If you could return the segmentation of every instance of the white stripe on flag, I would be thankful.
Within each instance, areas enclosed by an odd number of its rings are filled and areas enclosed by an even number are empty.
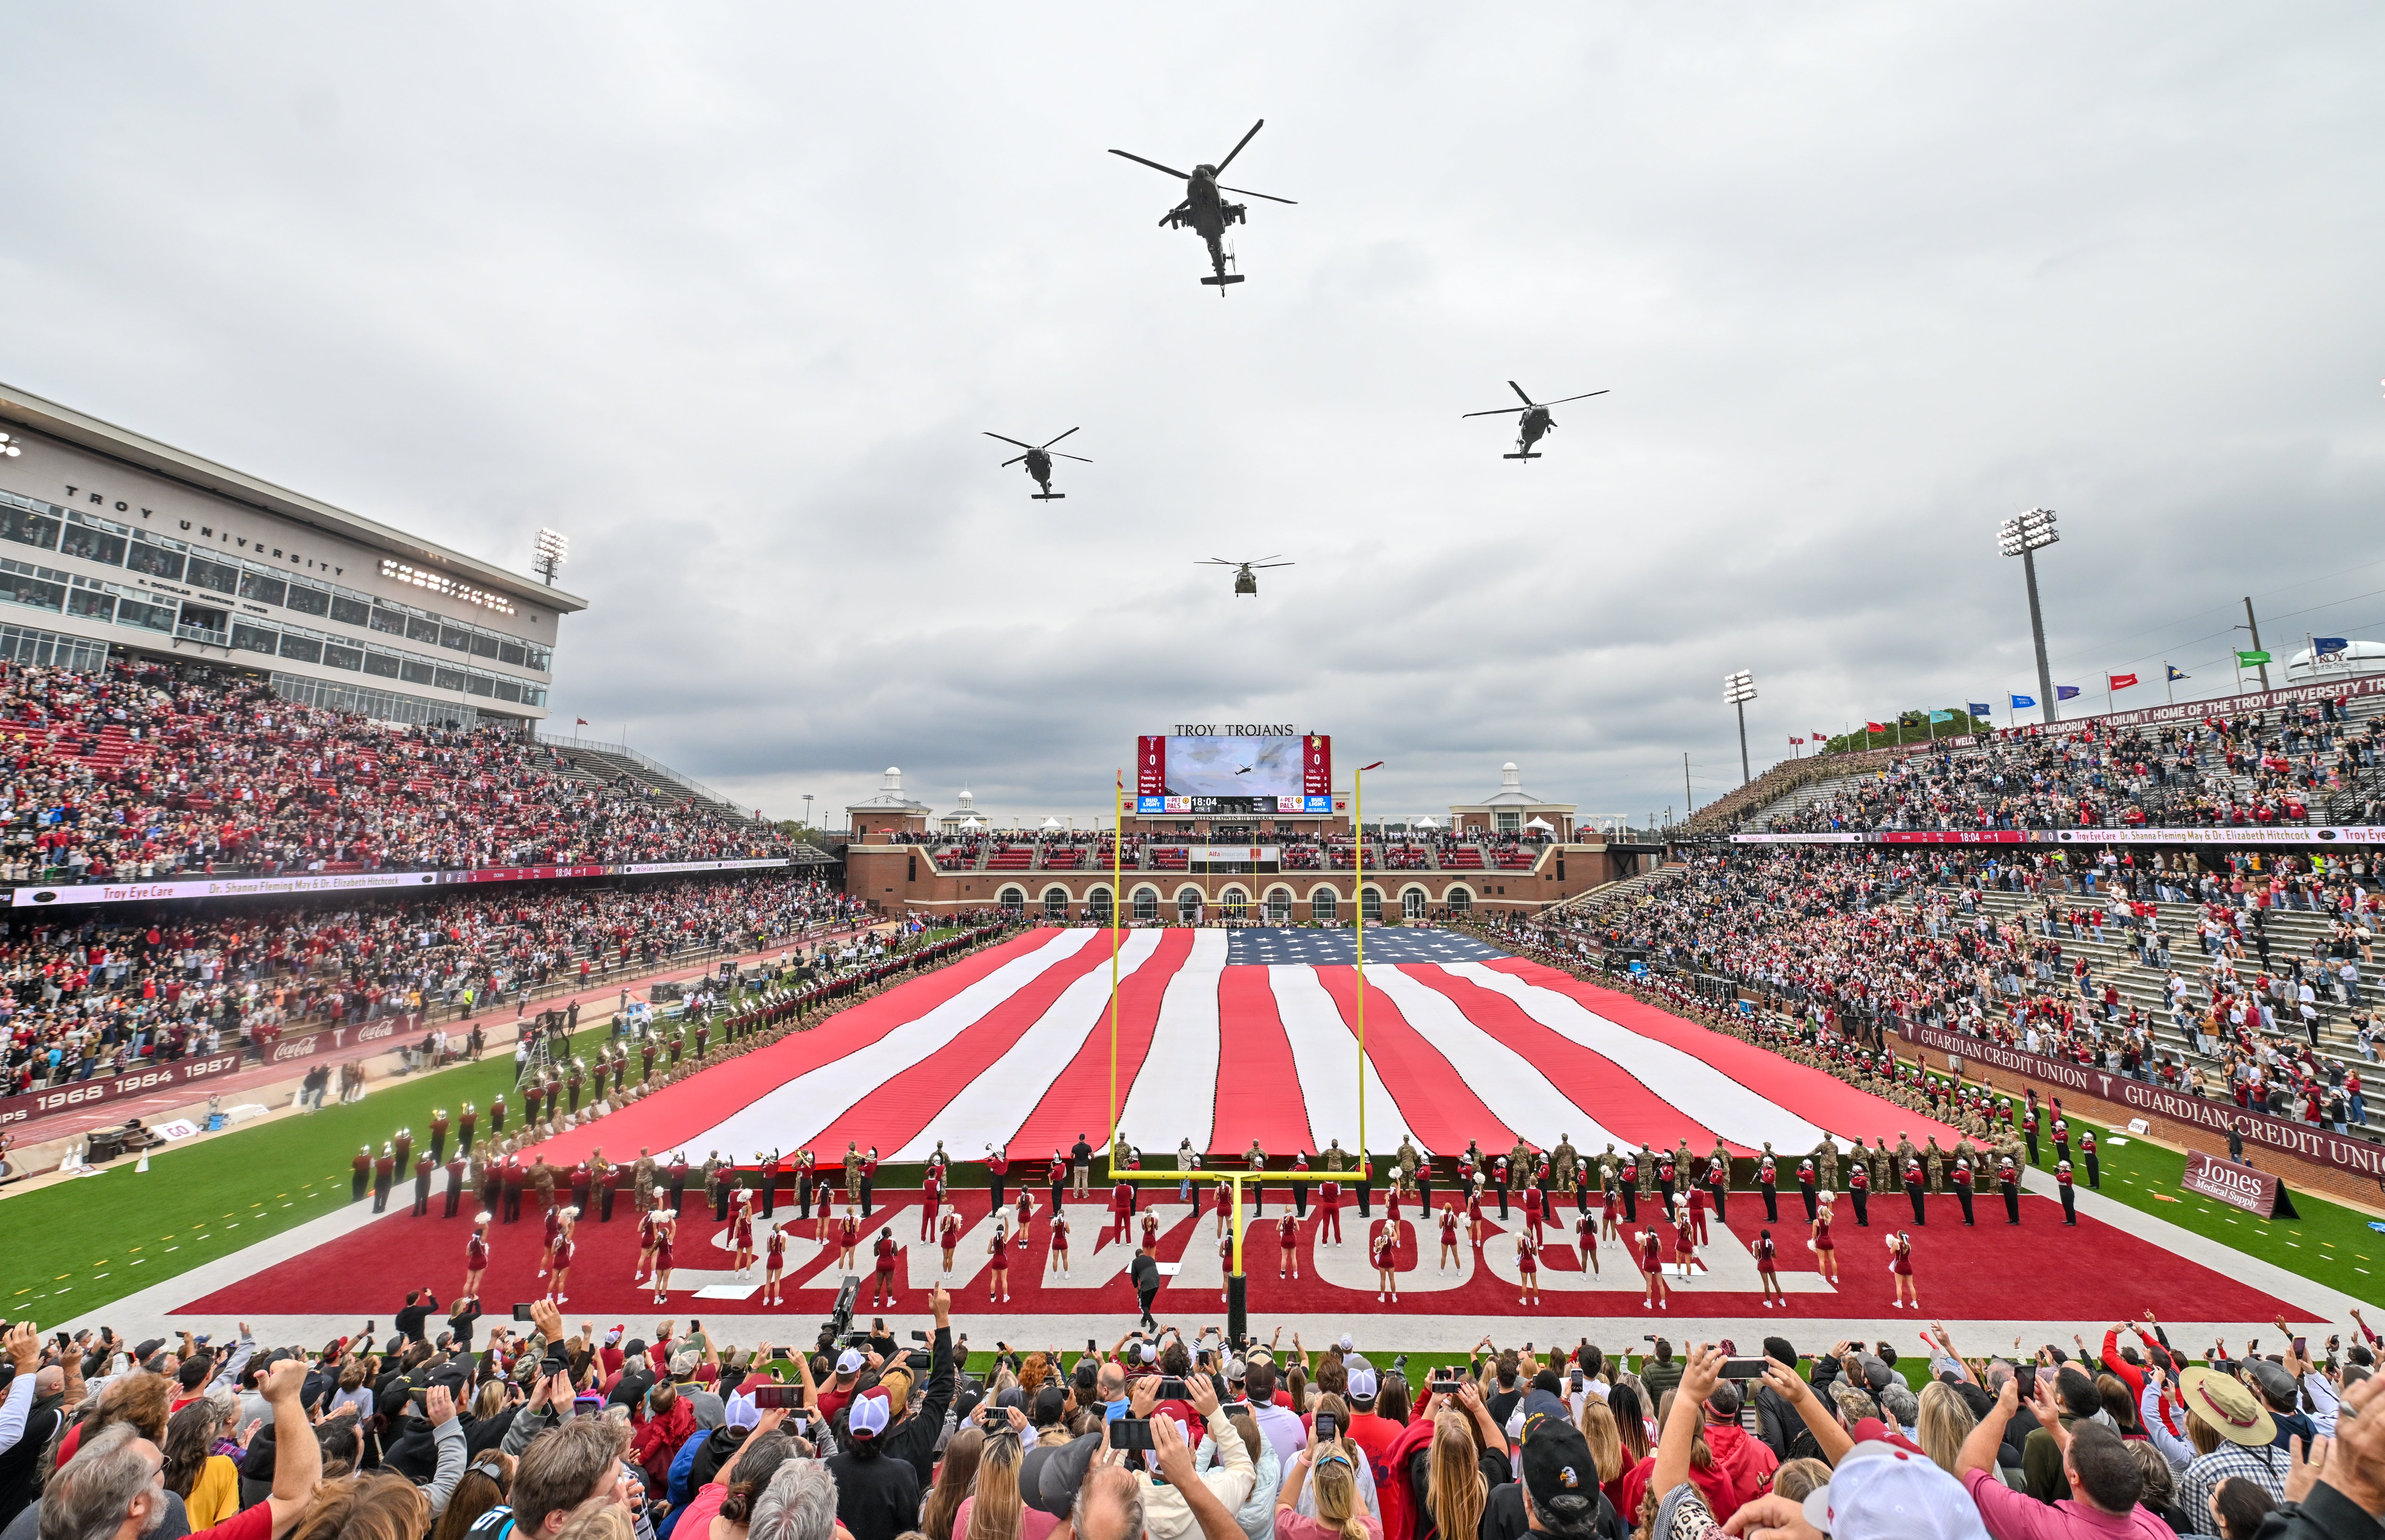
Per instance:
[[[1323,1149],[1338,1138],[1346,1151],[1361,1151],[1357,1046],[1354,1033],[1311,964],[1280,964],[1268,966],[1269,982],[1295,1064],[1315,1149]],[[1412,1135],[1393,1099],[1384,1090],[1380,1074],[1368,1063],[1366,1142],[1380,1149],[1394,1149]],[[1272,1094],[1255,1087],[1253,1094]]]
[[[1219,985],[1229,951],[1227,935],[1221,928],[1196,929],[1190,953],[1166,987],[1149,1049],[1119,1113],[1119,1132],[1138,1148],[1172,1149],[1169,1139],[1190,1137],[1195,1150],[1206,1150],[1215,1122],[1219,1053]]]
[[[918,1065],[1050,968],[1069,959],[1090,941],[1093,932],[1076,928],[1060,930],[1043,945],[1011,960],[915,1020],[897,1025],[876,1042],[785,1083],[712,1128],[680,1140],[678,1145],[738,1150],[752,1148],[801,1149],[852,1107],[900,1074]]]
[[[1110,969],[1097,967],[1075,979],[996,1061],[964,1086],[942,1110],[932,1114],[920,1133],[891,1159],[900,1161],[926,1160],[940,1139],[965,1160],[974,1146],[1006,1146],[1075,1058],[1094,1028],[1105,1021],[1110,992]],[[1121,983],[1152,957],[1166,932],[1153,929],[1132,932],[1125,940],[1118,959]]]
[[[1380,967],[1372,978],[1417,1031],[1450,1062],[1457,1075],[1506,1126],[1538,1148],[1546,1148],[1550,1130],[1564,1134],[1579,1126],[1585,1132],[1580,1149],[1609,1142],[1627,1147],[1638,1142],[1605,1126],[1559,1089],[1527,1058],[1475,1025],[1450,998],[1411,977],[1402,966]]]
[[[1665,1101],[1734,1143],[1753,1149],[1768,1140],[1783,1150],[1810,1149],[1824,1137],[1824,1131],[1689,1052],[1638,1034],[1589,1010],[1572,998],[1477,962],[1444,964],[1446,972],[1507,996],[1535,1020],[1580,1045],[1605,1057]]]

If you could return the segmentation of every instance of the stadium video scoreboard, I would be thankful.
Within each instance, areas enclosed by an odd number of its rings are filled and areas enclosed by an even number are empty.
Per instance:
[[[1256,727],[1182,731],[1174,735],[1149,735],[1139,738],[1136,811],[1139,815],[1203,815],[1330,814],[1333,812],[1330,736]]]

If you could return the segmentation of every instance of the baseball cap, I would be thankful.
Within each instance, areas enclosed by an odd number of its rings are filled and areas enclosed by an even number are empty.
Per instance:
[[[1341,1350],[1346,1354],[1355,1350],[1355,1341],[1352,1335],[1345,1333],[1339,1340],[1338,1345]]]
[[[857,1375],[867,1360],[858,1349],[848,1348],[840,1356],[836,1364],[836,1372],[841,1376]]]
[[[1526,1491],[1545,1532],[1563,1540],[1587,1540],[1595,1534],[1600,1495],[1598,1469],[1583,1435],[1565,1418],[1543,1413],[1528,1419],[1522,1430],[1521,1467]]]
[[[1964,1486],[1919,1451],[1881,1441],[1858,1441],[1833,1470],[1831,1481],[1809,1493],[1803,1504],[1806,1522],[1837,1540],[1871,1540],[1879,1536],[1901,1540],[1987,1540],[1989,1532]]]
[[[849,1430],[851,1437],[856,1440],[873,1439],[884,1432],[891,1421],[891,1403],[883,1389],[874,1388],[851,1402],[849,1416]]]
[[[1228,1360],[1224,1367],[1223,1377],[1230,1385],[1238,1385],[1246,1382],[1248,1374],[1248,1366],[1242,1358],[1232,1358]]]
[[[731,1430],[750,1430],[758,1424],[760,1414],[755,1396],[732,1394],[725,1400],[723,1425]]]
[[[1353,1354],[1345,1361],[1347,1375],[1347,1393],[1353,1402],[1371,1402],[1377,1397],[1380,1388],[1380,1379],[1378,1373],[1363,1356]]]
[[[1094,1453],[1102,1446],[1103,1433],[1089,1434],[1066,1444],[1052,1446],[1040,1445],[1025,1452],[1018,1471],[1018,1488],[1025,1506],[1063,1520],[1071,1513],[1077,1491]]]
[[[632,1338],[623,1345],[624,1357],[635,1357],[647,1352],[647,1345],[643,1339]]]

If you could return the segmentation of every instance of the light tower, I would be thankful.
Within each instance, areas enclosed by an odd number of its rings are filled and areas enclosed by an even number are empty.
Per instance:
[[[1752,778],[1747,746],[1744,715],[1744,703],[1756,698],[1757,693],[1750,671],[1741,670],[1724,676],[1724,701],[1736,706],[1742,761],[1742,785],[1747,784]]]
[[[2033,508],[1999,525],[2000,553],[2008,557],[2020,556],[2024,566],[2040,687],[2039,702],[2046,723],[2051,724],[2057,720],[2057,703],[2051,676],[2034,565],[2034,553],[2059,541],[2054,509]]]
[[[537,533],[534,543],[535,554],[534,568],[548,585],[554,585],[560,567],[568,558],[568,538],[552,528],[543,528]]]

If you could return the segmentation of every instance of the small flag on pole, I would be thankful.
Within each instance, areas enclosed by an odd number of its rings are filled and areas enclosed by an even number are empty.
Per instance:
[[[2348,638],[2315,638],[2314,642],[2314,651],[2317,658],[2324,659],[2331,657],[2339,658],[2348,648]]]
[[[2136,686],[2139,682],[2139,677],[2133,673],[2117,674],[2108,676],[2108,689],[2117,690]]]
[[[2009,696],[2012,710],[2033,708],[2037,703],[2034,698],[2028,695],[2014,693]]]
[[[2240,666],[2253,667],[2266,664],[2272,661],[2272,656],[2268,652],[2260,650],[2237,650],[2236,656]]]
[[[1793,746],[1802,746],[1806,740],[1801,737],[1792,736],[1787,740]]]
[[[2077,697],[2080,692],[2079,687],[2058,685],[2056,689],[2057,701],[2066,701]]]
[[[2191,677],[2188,674],[2170,665],[2166,664],[2167,682],[2174,682]]]
[[[1877,722],[1867,721],[1866,729],[1867,733],[1878,734],[1886,734],[1892,730],[1886,726]]]
[[[1992,714],[1992,708],[1991,702],[1967,702],[1969,715],[1979,718],[1986,718]]]
[[[1951,711],[1931,711],[1929,714],[1929,721],[1932,724],[1952,721],[1955,714]]]

